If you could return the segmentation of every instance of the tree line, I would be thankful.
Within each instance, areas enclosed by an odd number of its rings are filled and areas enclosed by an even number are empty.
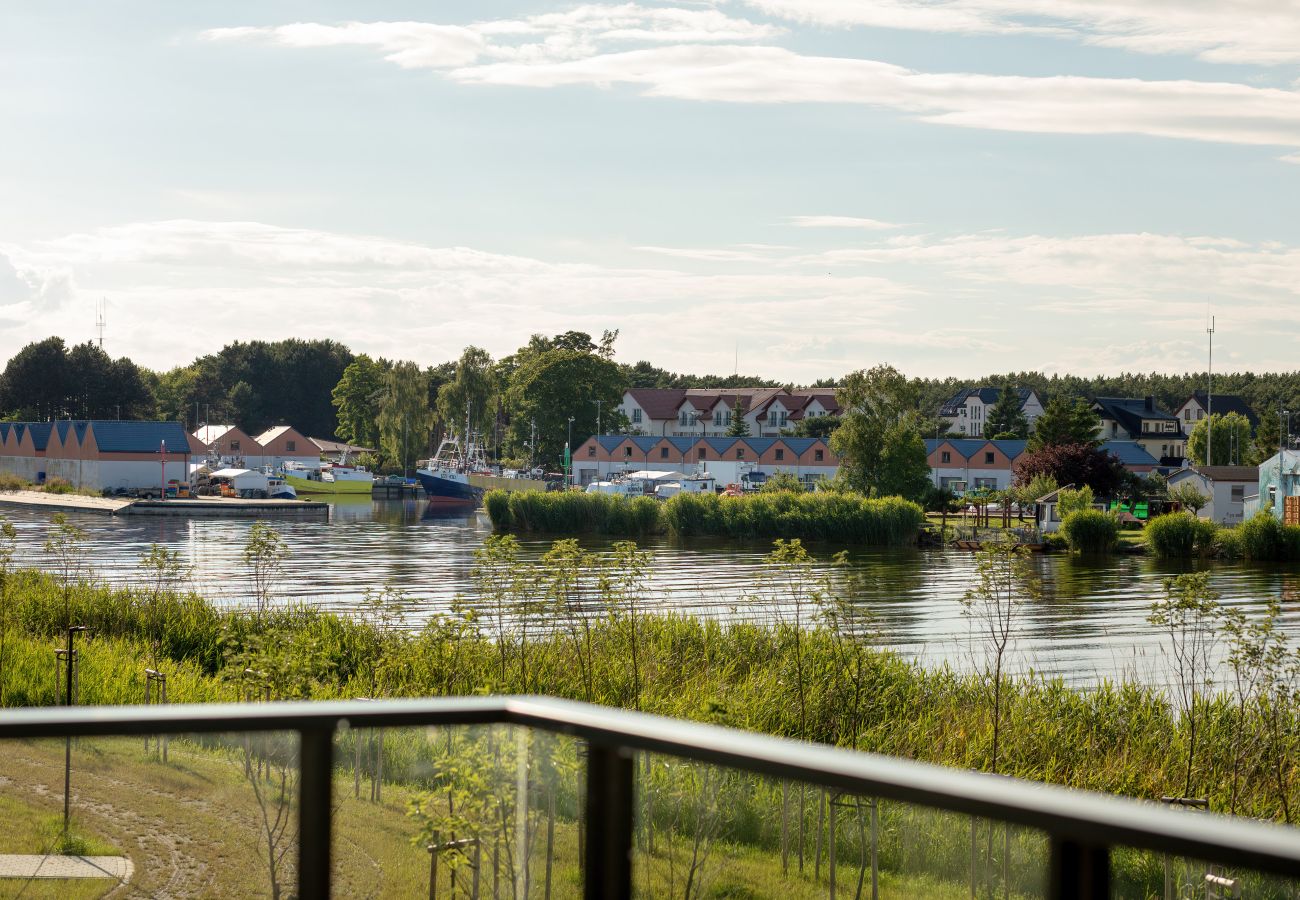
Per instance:
[[[397,468],[408,464],[444,434],[471,431],[499,459],[557,469],[566,443],[576,446],[593,434],[628,430],[617,408],[625,389],[642,387],[681,388],[802,387],[750,375],[697,375],[672,372],[642,360],[628,365],[615,360],[616,329],[596,338],[579,331],[533,336],[523,347],[496,360],[483,348],[467,346],[459,358],[431,366],[358,354],[334,340],[238,341],[169,371],[155,372],[124,357],[114,359],[92,342],[70,346],[57,336],[27,345],[9,360],[0,374],[0,418],[23,421],[68,418],[164,419],[182,422],[191,430],[202,423],[231,423],[254,435],[275,424],[290,423],[312,436],[332,437],[377,450],[381,460]],[[994,437],[1022,437],[1050,447],[1094,443],[1087,430],[1096,421],[1081,400],[1095,396],[1154,396],[1158,404],[1170,410],[1207,383],[1206,373],[1124,373],[1090,378],[1029,372],[997,374],[974,380],[909,378],[890,366],[879,366],[805,385],[836,389],[842,407],[856,413],[839,419],[813,418],[792,425],[793,436],[835,437],[837,453],[851,462],[850,482],[865,492],[916,497],[926,479],[922,438],[945,432],[937,411],[963,387],[993,385],[1003,391],[989,413],[985,432]],[[1252,463],[1268,456],[1281,439],[1281,409],[1300,410],[1300,373],[1244,373],[1215,375],[1215,393],[1238,393],[1260,416],[1258,434],[1232,414],[1215,421],[1211,434],[1193,434],[1188,453],[1202,459],[1208,437],[1214,461]],[[1031,436],[1015,392],[1019,388],[1035,388],[1050,408]],[[734,433],[744,435],[743,417],[736,415]]]

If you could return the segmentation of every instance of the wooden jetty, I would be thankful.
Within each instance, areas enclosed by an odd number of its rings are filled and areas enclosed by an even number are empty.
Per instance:
[[[39,491],[0,492],[0,504],[41,510],[121,515],[188,516],[262,518],[279,517],[306,518],[329,518],[329,504],[317,501],[209,497],[189,499],[151,500],[90,496],[75,494],[52,494]]]

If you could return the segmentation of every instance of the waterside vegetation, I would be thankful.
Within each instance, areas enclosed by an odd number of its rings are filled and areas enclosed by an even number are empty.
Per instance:
[[[568,492],[493,492],[485,496],[484,505],[496,532],[638,536],[668,533],[678,537],[711,536],[772,539],[779,537],[878,546],[900,546],[913,543],[925,519],[920,505],[897,497],[871,498],[848,492],[799,493],[791,491],[772,491],[732,498],[704,493],[681,493],[661,503],[650,497],[626,498],[604,494]]]

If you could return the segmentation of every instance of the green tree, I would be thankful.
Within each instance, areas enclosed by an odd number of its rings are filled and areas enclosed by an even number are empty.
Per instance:
[[[997,402],[986,414],[985,433],[1001,440],[1004,434],[1010,438],[1025,438],[1028,433],[1028,421],[1022,410],[1019,392],[1017,388],[1007,385],[1002,391]]]
[[[0,379],[0,411],[19,419],[40,420],[63,417],[68,414],[67,401],[71,377],[68,366],[64,341],[56,336],[26,345],[9,360]]]
[[[442,385],[437,394],[437,410],[440,421],[451,431],[459,432],[463,430],[468,410],[472,430],[480,434],[490,433],[496,416],[495,395],[497,391],[493,360],[488,352],[475,346],[466,347],[455,367],[455,374],[450,381]]]
[[[1081,398],[1069,398],[1059,394],[1051,398],[1044,409],[1044,413],[1036,421],[1033,434],[1029,436],[1027,449],[1032,452],[1044,447],[1080,444],[1096,447],[1102,442],[1099,436],[1100,418],[1087,401]]]
[[[731,422],[725,434],[730,437],[748,437],[751,433],[749,424],[746,418],[748,412],[743,399],[737,396]]]
[[[919,417],[915,412],[906,414],[887,428],[882,444],[878,480],[874,487],[878,494],[888,496],[896,495],[911,500],[921,500],[931,486],[929,465],[924,442],[919,430]]]
[[[1217,465],[1237,464],[1249,457],[1251,442],[1251,429],[1248,419],[1235,411],[1222,415],[1215,413],[1197,422],[1187,442],[1187,455],[1193,465],[1205,465],[1207,456],[1207,441],[1212,441],[1210,461]]]
[[[1260,418],[1252,444],[1252,454],[1248,461],[1251,464],[1257,465],[1272,457],[1279,452],[1282,439],[1282,417],[1279,411],[1275,410],[1271,412],[1265,412]]]
[[[509,434],[511,448],[521,452],[529,438],[530,424],[535,421],[537,429],[537,459],[547,466],[558,466],[570,429],[569,417],[573,419],[571,433],[575,449],[597,430],[598,400],[607,414],[621,401],[624,389],[622,370],[617,364],[593,351],[570,349],[550,349],[537,354],[530,354],[511,376],[506,396],[511,415]]]
[[[795,437],[828,439],[839,426],[840,420],[838,416],[830,415],[804,417],[791,428],[783,432]]]
[[[1196,485],[1189,481],[1186,481],[1168,489],[1168,499],[1179,504],[1193,513],[1197,513],[1208,504],[1210,498],[1200,491]]]
[[[887,434],[893,433],[898,441],[902,441],[902,433],[891,430],[908,414],[915,411],[915,392],[905,377],[891,366],[881,365],[868,370],[855,372],[846,376],[837,392],[837,399],[844,412],[839,427],[831,437],[831,447],[841,459],[841,469],[852,489],[868,493],[879,488],[883,474],[882,468]]]
[[[385,360],[374,361],[367,354],[360,354],[348,365],[331,393],[332,403],[337,411],[338,428],[334,434],[342,440],[352,444],[374,448],[378,448],[379,436],[377,421],[377,409],[384,392],[383,377],[392,365]]]
[[[383,392],[379,402],[379,412],[376,420],[382,453],[389,462],[405,470],[410,468],[418,455],[426,446],[433,423],[433,414],[428,404],[427,376],[414,362],[398,362],[383,376]]]
[[[1091,487],[1085,485],[1080,488],[1061,491],[1058,497],[1059,514],[1063,518],[1073,512],[1084,511],[1091,509],[1094,503],[1094,493]]]

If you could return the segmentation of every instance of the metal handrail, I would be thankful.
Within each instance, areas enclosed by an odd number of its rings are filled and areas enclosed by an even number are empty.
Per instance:
[[[634,775],[628,750],[647,751],[724,766],[764,776],[818,784],[861,795],[898,801],[1015,824],[1045,832],[1051,843],[1050,894],[1054,897],[1108,896],[1109,847],[1123,846],[1231,865],[1289,877],[1300,877],[1300,829],[1214,814],[1186,816],[1149,802],[1087,792],[571,701],[536,697],[476,697],[372,702],[349,701],[52,708],[9,710],[0,715],[0,739],[75,736],[296,730],[301,739],[299,871],[301,897],[328,896],[333,737],[341,727],[365,728],[508,724],[577,736],[588,741],[587,824],[590,840],[587,897],[629,896]]]

